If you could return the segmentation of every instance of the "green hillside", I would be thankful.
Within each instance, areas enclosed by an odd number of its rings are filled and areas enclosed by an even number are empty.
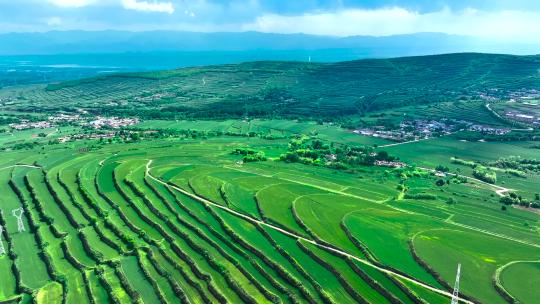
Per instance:
[[[372,59],[328,64],[291,62],[258,62],[135,74],[118,74],[24,89],[15,93],[18,97],[8,108],[22,110],[66,110],[83,107],[95,114],[122,115],[136,115],[145,118],[175,119],[190,117],[274,117],[335,118],[394,108],[447,101],[466,100],[476,100],[480,98],[503,98],[540,89],[540,57],[465,53],[457,54],[389,59]]]
[[[330,64],[262,62],[136,74],[113,75],[41,86],[14,87],[0,90],[0,292],[0,303],[84,303],[236,304],[241,303],[326,304],[445,304],[451,301],[457,265],[462,264],[459,303],[474,304],[536,303],[540,296],[538,286],[540,251],[540,130],[534,128],[537,119],[540,57],[464,54],[359,61]],[[358,129],[343,128],[357,122]]]

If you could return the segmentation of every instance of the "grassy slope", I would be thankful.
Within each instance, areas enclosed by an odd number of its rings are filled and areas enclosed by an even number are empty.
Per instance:
[[[540,262],[524,262],[520,263],[514,264],[503,270],[501,274],[501,280],[504,287],[507,291],[519,301],[526,303],[532,303],[540,297],[539,291],[537,287],[540,282]]]
[[[290,200],[296,200],[298,215],[319,238],[361,255],[340,229],[341,224],[352,230],[353,234],[366,244],[382,263],[393,266],[404,265],[400,269],[431,284],[437,285],[408,255],[406,241],[416,232],[441,227],[441,221],[454,213],[452,220],[535,242],[538,238],[532,232],[538,225],[534,215],[515,210],[504,213],[497,209],[499,205],[489,191],[473,188],[469,185],[453,185],[437,188],[432,177],[415,177],[405,182],[412,193],[425,192],[436,193],[438,197],[435,201],[381,201],[397,196],[395,188],[399,181],[388,169],[369,168],[353,174],[322,168],[268,161],[235,166],[236,157],[229,154],[236,147],[247,146],[266,151],[284,150],[287,142],[267,141],[259,139],[221,137],[202,141],[171,139],[164,141],[148,141],[127,145],[104,145],[99,150],[83,154],[74,152],[89,142],[45,147],[42,154],[29,151],[5,152],[7,165],[22,161],[37,161],[45,166],[50,178],[58,171],[70,189],[76,189],[74,174],[82,169],[85,187],[92,188],[95,176],[104,194],[114,200],[126,214],[129,221],[146,231],[148,236],[165,246],[164,253],[169,255],[209,294],[205,283],[195,278],[187,263],[183,262],[161,241],[163,235],[143,221],[117,192],[112,181],[114,170],[119,181],[130,176],[142,189],[146,187],[143,182],[144,165],[148,159],[154,159],[154,175],[163,176],[188,190],[187,182],[194,177],[206,175],[243,189],[237,205],[249,204],[247,197],[272,184],[295,184],[284,188],[291,190]],[[454,235],[436,235],[438,242],[417,244],[419,254],[449,281],[453,281],[454,260],[463,259],[468,273],[466,293],[482,288],[481,298],[500,302],[489,283],[496,267],[513,260],[523,259],[530,249],[514,244],[506,246],[503,242],[476,232],[467,232],[476,243],[497,248],[518,248],[504,251],[500,255],[486,254],[483,248],[470,246]],[[305,277],[269,243],[265,241],[253,225],[219,211],[218,215],[245,240],[280,265],[296,279],[305,282]],[[202,233],[223,246],[229,246],[211,232],[210,228],[239,247],[221,227],[219,223],[205,208],[183,196],[179,196],[179,203],[166,194],[185,219],[200,228]],[[31,185],[35,187],[40,200],[47,204],[46,214],[56,217],[54,225],[62,231],[75,232],[48,192],[41,171],[18,168],[14,177],[23,188],[22,176],[28,174]],[[53,255],[53,263],[66,274],[69,286],[68,294],[69,300],[86,302],[86,295],[77,286],[83,286],[80,275],[63,259],[58,240],[52,236],[43,222],[40,229],[50,244],[48,251]],[[195,263],[215,278],[214,284],[230,298],[237,301],[237,296],[228,288],[221,274],[209,267],[207,260],[181,240],[181,236],[175,236],[182,249],[195,258]],[[134,283],[145,280],[133,260],[120,258],[130,284],[140,289],[143,298],[154,299],[153,291],[147,281],[141,287]],[[293,241],[274,236],[274,240],[284,248],[292,248],[290,254],[307,270],[320,271],[321,267],[315,260],[304,261],[307,255],[294,246]],[[316,253],[334,267],[342,270],[350,284],[364,284],[358,290],[369,289],[340,259]],[[120,186],[141,210],[154,221],[162,225],[168,234],[175,234],[125,184]],[[313,275],[318,283],[335,298],[346,302],[350,297],[334,279],[320,279]],[[186,228],[161,204],[156,196],[145,190],[148,199],[192,239],[198,239],[197,233]],[[229,263],[205,241],[201,240],[208,253],[229,269],[239,283],[247,286],[248,280],[234,271]],[[167,261],[165,267],[193,299],[197,299],[198,292],[187,284],[180,271]],[[86,265],[92,265],[76,237],[69,236],[67,240],[69,250]],[[244,249],[239,249],[260,264],[280,284],[293,290],[292,285],[273,271],[259,258]],[[119,298],[130,301],[111,268],[107,268],[105,278],[112,283]],[[448,251],[448,244],[456,244],[451,249],[452,267],[441,265],[441,260],[429,252]],[[253,268],[248,268],[258,281],[281,298],[286,298]],[[137,238],[137,234],[124,227],[115,210],[108,208],[112,221],[122,227],[123,231]],[[496,152],[478,149],[462,151],[485,157],[497,157]],[[271,202],[280,197],[277,192],[267,194],[266,209],[283,207]],[[286,212],[275,212],[275,220],[286,223],[292,220]],[[194,186],[204,194],[215,188],[201,181]],[[136,238],[137,244],[150,247],[157,256],[161,254],[154,244]],[[413,211],[419,214],[396,213],[382,203]],[[170,288],[154,272],[150,271],[164,293]],[[457,197],[458,205],[448,206],[443,202],[450,195]],[[97,237],[89,225],[82,229],[97,244]],[[440,153],[449,158],[457,146],[451,145]],[[196,214],[204,223],[197,223],[179,204]],[[90,192],[99,205],[107,206],[93,188]],[[96,249],[110,257],[114,253],[101,244]],[[348,197],[344,193],[350,193],[374,200],[374,202]],[[307,290],[317,298],[315,285],[306,282]],[[69,210],[77,210],[65,193],[64,200]],[[233,256],[248,267],[247,259],[234,252]],[[376,301],[380,295],[365,292],[365,296]],[[389,284],[384,287],[399,296],[396,287]],[[500,144],[501,151],[511,151],[510,145]],[[527,221],[530,228],[518,227]],[[225,188],[225,192],[234,192],[236,188]],[[107,158],[102,168],[98,163]],[[54,183],[53,187],[62,191],[60,186]],[[399,250],[400,256],[389,254]],[[295,289],[294,294],[300,298],[300,292]],[[430,231],[420,234],[431,237]],[[107,297],[97,291],[99,298]],[[163,187],[158,191],[167,193]],[[467,253],[462,247],[470,248]],[[446,301],[430,300],[435,303]]]
[[[540,58],[532,56],[528,57],[478,54],[451,54],[445,55],[356,61],[326,64],[287,62],[261,62],[194,68],[138,74],[106,76],[51,85],[46,89],[38,87],[20,93],[27,99],[18,99],[11,108],[28,109],[36,106],[44,108],[74,107],[73,101],[77,100],[77,107],[86,107],[102,113],[129,114],[151,117],[170,117],[180,113],[190,116],[208,117],[253,116],[335,117],[404,106],[456,100],[461,96],[477,97],[482,92],[496,88],[504,92],[528,88],[540,88],[540,77],[537,71]],[[159,93],[171,93],[170,97],[142,99]]]
[[[535,144],[532,142],[469,142],[459,141],[449,137],[443,137],[441,138],[434,138],[426,141],[384,148],[387,151],[393,155],[399,155],[400,159],[410,163],[414,163],[420,166],[434,168],[440,164],[449,167],[454,173],[456,169],[460,169],[463,174],[472,176],[472,169],[467,167],[454,164],[450,161],[452,156],[469,160],[488,162],[493,162],[500,158],[515,156],[532,159],[537,159],[539,154],[537,149],[532,149],[528,146]],[[539,177],[536,175],[529,175],[526,179],[512,176],[508,174],[498,173],[498,184],[512,189],[525,191],[529,193],[535,193],[538,189]]]
[[[461,290],[465,293],[471,295],[485,303],[506,303],[492,287],[492,278],[497,268],[513,260],[520,260],[538,257],[538,249],[533,247],[520,245],[504,240],[487,236],[453,230],[438,229],[426,231],[414,238],[414,245],[417,251],[447,282],[451,282],[455,274],[455,268],[458,263],[462,264]]]
[[[476,184],[454,185],[436,188],[433,178],[411,178],[406,184],[412,193],[426,192],[438,195],[435,201],[409,200],[394,201],[398,179],[386,169],[365,168],[361,173],[351,174],[320,168],[271,161],[237,166],[230,152],[233,148],[247,146],[265,151],[268,156],[277,156],[286,149],[286,140],[265,141],[260,139],[222,137],[205,140],[187,140],[145,141],[135,144],[106,146],[86,154],[74,152],[88,142],[46,147],[40,154],[33,151],[3,152],[1,165],[35,161],[44,166],[64,202],[82,224],[89,224],[54,178],[58,172],[71,191],[76,191],[75,174],[81,169],[87,188],[92,188],[95,177],[106,197],[110,197],[126,214],[128,221],[145,231],[153,241],[148,243],[127,227],[112,208],[92,189],[93,199],[110,211],[109,219],[141,246],[149,246],[159,260],[192,299],[200,299],[200,293],[187,282],[190,277],[203,287],[203,294],[209,295],[208,285],[194,275],[188,262],[180,260],[163,240],[163,234],[143,221],[117,192],[112,181],[112,172],[117,172],[119,182],[131,175],[139,187],[145,188],[142,180],[146,159],[155,159],[153,174],[188,190],[190,180],[195,192],[237,210],[259,217],[252,195],[259,193],[263,198],[263,208],[269,218],[299,233],[304,233],[290,213],[294,210],[316,236],[356,254],[362,255],[342,230],[346,227],[384,264],[393,266],[435,286],[434,279],[411,258],[406,242],[416,233],[421,232],[416,244],[421,257],[442,274],[445,281],[452,282],[455,261],[463,261],[468,275],[464,291],[490,303],[502,301],[489,284],[495,268],[507,262],[523,258],[532,250],[515,244],[509,245],[476,232],[467,232],[468,238],[455,236],[463,229],[447,234],[437,234],[430,229],[450,226],[441,222],[447,220],[538,243],[538,216],[518,210],[501,211],[495,195]],[[443,95],[454,96],[452,90],[466,85],[471,91],[492,87],[537,87],[538,80],[531,67],[538,68],[537,58],[529,57],[495,56],[463,54],[431,57],[363,61],[326,65],[309,65],[297,63],[261,63],[182,70],[141,76],[106,77],[46,92],[38,89],[25,94],[39,106],[59,105],[92,107],[95,101],[105,111],[123,111],[130,107],[160,113],[173,108],[180,101],[191,111],[198,113],[211,109],[227,109],[233,116],[246,99],[252,107],[275,111],[280,115],[323,115],[346,114],[365,104],[367,110],[435,101]],[[148,199],[191,239],[197,239],[203,234],[220,245],[230,246],[232,254],[267,288],[281,298],[286,297],[246,261],[252,258],[280,283],[301,297],[300,292],[253,254],[241,248],[247,257],[231,249],[240,247],[204,207],[184,196],[169,194],[162,186],[160,192],[168,197],[187,221],[201,229],[200,234],[181,225],[148,189],[144,190]],[[432,167],[448,163],[451,156],[487,161],[510,155],[535,156],[536,151],[518,143],[465,143],[445,138],[387,149],[405,160]],[[343,132],[333,126],[283,120],[255,120],[251,121],[148,121],[146,128],[164,127],[243,132],[266,130],[271,134],[318,133],[321,138],[339,142],[362,142],[366,138]],[[71,252],[86,265],[93,265],[71,227],[43,184],[43,175],[38,171],[29,172],[30,181],[47,207],[45,213],[55,217],[55,227],[71,233],[66,242]],[[250,225],[219,210],[218,215],[245,240],[290,272],[293,277],[304,282],[305,277]],[[53,256],[53,262],[68,279],[69,300],[87,302],[80,274],[64,259],[57,239],[52,236],[44,222],[40,229],[51,246],[46,250]],[[210,268],[207,259],[176,234],[180,248],[195,258],[195,264],[215,278],[212,283],[234,301],[238,296],[231,291],[221,274]],[[119,257],[129,277],[128,282],[141,291],[142,297],[155,302],[155,292],[143,278],[142,270],[132,258]],[[323,267],[296,247],[294,241],[281,235],[271,237],[292,255],[307,272],[316,273]],[[349,302],[350,297],[334,278],[318,278],[314,279],[339,302]],[[121,188],[150,219],[162,225],[167,234],[175,234],[138,196],[122,183]],[[181,92],[179,99],[150,102],[135,101],[134,97],[157,90]],[[347,275],[346,280],[363,290],[370,289],[338,258],[318,254]],[[249,280],[233,270],[230,263],[223,260],[223,255],[201,240],[208,254],[226,266],[241,285],[249,287]],[[508,186],[529,192],[536,191],[537,178],[520,179],[500,177]],[[422,106],[422,111],[438,117],[448,111],[457,112],[465,103],[442,103],[436,107]],[[82,231],[106,258],[114,258],[115,252],[97,240],[98,236],[91,226],[86,226]],[[115,294],[125,302],[131,301],[113,271],[106,266],[106,278],[115,288]],[[525,301],[534,296],[515,286],[514,275],[503,272],[503,284]],[[289,99],[267,99],[267,88],[277,86]],[[23,132],[12,138],[8,135],[0,135],[0,141],[28,140],[33,132]],[[170,298],[168,283],[151,271],[165,295]],[[97,298],[107,298],[96,279],[91,277]],[[505,248],[514,246],[503,255],[485,251],[484,247]],[[396,287],[372,273],[388,290],[397,294]],[[163,258],[156,244],[164,245],[163,253],[181,266],[177,267]],[[7,282],[1,298],[13,294],[13,282]],[[417,292],[431,303],[445,302],[423,292]],[[414,213],[409,214],[390,210],[382,202]],[[17,168],[19,186],[28,170]],[[447,197],[455,197],[458,203],[449,207],[445,202]],[[125,106],[107,104],[122,99],[130,100]],[[471,115],[482,112],[482,104],[477,102]],[[231,201],[222,201],[220,190],[230,194]],[[316,294],[315,284],[306,283],[309,293]],[[439,257],[450,251],[450,265]],[[376,303],[381,295],[365,292]],[[424,93],[421,98],[408,88],[417,88]],[[1,269],[9,270],[9,261],[1,261]],[[193,218],[180,204],[196,215],[202,223]],[[369,200],[351,198],[343,193],[355,195]],[[16,105],[24,107],[27,101],[18,100]],[[519,273],[531,273],[530,269],[517,269]],[[489,123],[489,115],[478,118]],[[51,289],[51,295],[57,295],[57,287]],[[101,168],[98,163],[107,158],[105,165]],[[375,98],[372,92],[384,92]],[[91,216],[98,216],[85,206]],[[23,268],[23,279],[29,270]],[[236,245],[228,245],[222,237]],[[82,202],[77,193],[74,200]],[[201,86],[203,76],[207,85]]]

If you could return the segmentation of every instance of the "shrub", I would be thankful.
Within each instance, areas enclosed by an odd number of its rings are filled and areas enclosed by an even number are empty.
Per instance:
[[[299,155],[297,153],[293,152],[287,152],[286,154],[282,154],[280,157],[281,160],[287,162],[291,163],[298,162],[300,159]]]
[[[505,196],[500,198],[500,203],[501,203],[505,205],[511,205],[515,203],[515,200],[508,196]]]
[[[451,162],[455,164],[466,166],[473,168],[476,167],[476,163],[473,161],[469,161],[457,158],[458,157],[451,157]]]
[[[260,151],[255,154],[253,154],[247,155],[242,158],[243,162],[253,162],[262,161],[266,161],[267,159],[264,153],[265,152]]]
[[[436,171],[443,172],[449,172],[450,170],[447,166],[439,165],[435,168]]]
[[[419,193],[417,194],[407,194],[403,197],[406,199],[410,199],[427,200],[436,200],[437,198],[437,196],[432,194],[424,193]]]
[[[496,173],[482,166],[477,166],[473,171],[473,176],[482,181],[487,182],[485,183],[495,184],[497,180],[497,178]]]

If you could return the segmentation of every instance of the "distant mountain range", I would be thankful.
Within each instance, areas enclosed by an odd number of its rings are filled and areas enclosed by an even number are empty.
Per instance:
[[[227,33],[205,33],[164,31],[142,32],[112,31],[55,31],[40,33],[14,33],[0,34],[0,55],[36,55],[144,52],[186,52],[209,51],[250,51],[259,50],[263,51],[334,50],[346,50],[357,58],[377,58],[464,52],[508,53],[515,54],[540,54],[540,42],[535,45],[515,45],[486,41],[480,41],[472,37],[449,35],[437,33],[423,33],[381,37],[361,36],[343,37],[319,36],[300,34],[277,34],[253,32]]]

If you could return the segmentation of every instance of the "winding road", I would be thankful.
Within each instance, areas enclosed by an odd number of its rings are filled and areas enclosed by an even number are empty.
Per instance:
[[[510,191],[514,191],[515,190],[492,184],[488,183],[476,178],[468,176],[455,173],[445,173],[445,175],[448,175],[457,177],[461,177],[469,179],[492,188],[496,188],[495,193],[500,196],[504,196],[504,193],[506,193]],[[437,170],[430,168],[420,167],[416,168],[431,172],[438,172]]]
[[[427,140],[433,138],[422,138],[424,139],[420,139],[409,141],[401,142],[389,144],[377,146],[377,148],[382,148],[396,146],[407,144],[414,143]]]

